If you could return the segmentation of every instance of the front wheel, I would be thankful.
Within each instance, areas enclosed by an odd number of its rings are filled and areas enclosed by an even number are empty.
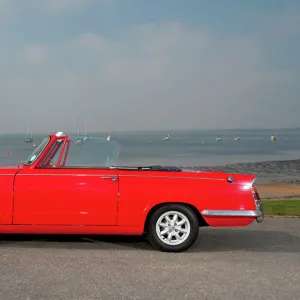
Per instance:
[[[198,236],[199,230],[199,222],[197,217],[193,210],[186,205],[176,204],[167,204],[160,207],[154,212],[150,218],[148,227],[147,236],[151,244],[158,250],[168,252],[178,252],[185,251],[194,244]]]

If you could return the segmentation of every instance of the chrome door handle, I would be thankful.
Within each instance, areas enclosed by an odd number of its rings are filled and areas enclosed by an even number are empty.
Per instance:
[[[101,179],[110,179],[114,182],[118,181],[117,180],[117,177],[109,176],[101,176]]]

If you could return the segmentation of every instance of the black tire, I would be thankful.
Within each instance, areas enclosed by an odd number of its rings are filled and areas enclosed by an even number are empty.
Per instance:
[[[148,224],[148,228],[146,234],[148,239],[153,246],[157,249],[164,252],[181,252],[186,250],[192,246],[195,242],[198,236],[199,230],[199,221],[196,215],[192,209],[185,205],[181,204],[166,204],[155,210],[155,211],[151,216]],[[188,234],[186,234],[185,240],[179,244],[173,245],[168,244],[160,239],[156,231],[156,224],[159,219],[163,215],[168,212],[172,212],[173,211],[177,212],[183,215],[188,221],[190,229]]]

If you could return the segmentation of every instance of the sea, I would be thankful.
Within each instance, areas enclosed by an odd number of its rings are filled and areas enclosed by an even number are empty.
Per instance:
[[[145,166],[152,165],[170,165],[184,167],[222,166],[227,164],[259,162],[262,161],[300,159],[300,129],[285,129],[275,133],[277,140],[272,141],[271,137],[274,133],[270,130],[241,130],[213,131],[193,130],[165,132],[157,131],[116,132],[111,133],[112,137],[121,147],[118,161],[118,165],[134,166],[139,165]],[[2,134],[0,136],[0,166],[17,165],[28,157],[34,149],[33,145],[25,143],[24,138],[24,134]],[[38,145],[48,134],[34,134],[34,144]],[[109,133],[101,132],[97,133],[89,133],[90,138],[97,137],[106,138]],[[218,134],[221,137],[222,141],[216,141]],[[170,136],[169,140],[163,140],[169,134]],[[93,155],[98,155],[96,150]],[[241,139],[235,140],[236,136]]]

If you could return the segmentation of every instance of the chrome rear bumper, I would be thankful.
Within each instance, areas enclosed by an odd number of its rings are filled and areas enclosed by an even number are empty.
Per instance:
[[[255,218],[258,223],[262,222],[264,218],[264,214],[260,199],[255,201],[256,210],[203,210],[200,214],[204,216],[215,217],[246,217]]]
[[[258,211],[260,211],[261,215],[256,218],[256,220],[259,224],[260,223],[264,220],[264,211],[262,205],[261,200],[255,200],[255,204],[257,212]]]

